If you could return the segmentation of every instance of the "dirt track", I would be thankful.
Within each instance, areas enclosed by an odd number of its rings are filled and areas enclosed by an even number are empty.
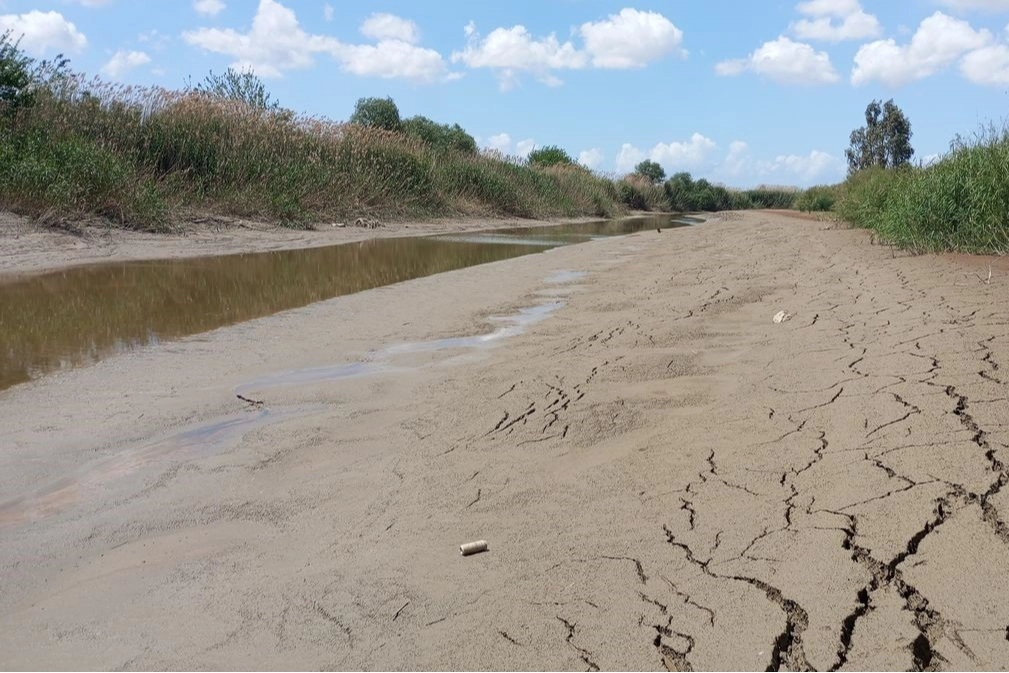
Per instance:
[[[1009,279],[996,272],[987,285],[963,261],[902,256],[869,244],[867,234],[761,212],[696,227],[595,242],[373,290],[119,357],[0,393],[0,667],[122,668],[779,669],[1009,668],[1009,419],[1004,378],[1009,367]],[[436,349],[417,342],[495,330],[485,318],[559,299],[564,304],[522,333],[472,348]],[[302,372],[299,385],[274,385],[273,373],[361,360],[375,366],[367,376],[311,382],[326,372]],[[460,558],[459,543],[487,538],[491,552]],[[559,269],[588,273],[567,283],[545,282]],[[795,316],[779,326],[770,320],[781,309]]]

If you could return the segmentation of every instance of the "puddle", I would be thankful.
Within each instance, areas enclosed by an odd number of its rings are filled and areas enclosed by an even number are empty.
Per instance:
[[[391,366],[387,361],[398,356],[438,352],[456,349],[472,349],[492,346],[507,338],[522,334],[529,326],[545,319],[565,303],[558,301],[551,301],[536,306],[519,309],[517,313],[506,316],[489,316],[488,322],[505,324],[488,333],[393,345],[368,354],[368,361],[363,361],[280,372],[249,381],[236,388],[236,393],[241,394],[281,386],[289,386],[342,380],[382,373],[410,372],[412,368]]]
[[[284,420],[311,415],[320,411],[314,408],[278,412],[267,408],[254,413],[232,414],[174,434],[138,448],[126,450],[87,466],[75,475],[58,479],[28,494],[0,503],[0,528],[35,521],[53,516],[109,483],[127,476],[167,458],[182,460],[224,450],[250,431]],[[409,372],[409,368],[392,366],[387,361],[396,356],[492,346],[506,338],[520,334],[529,326],[541,321],[563,306],[563,302],[553,301],[521,309],[513,315],[488,317],[488,322],[503,325],[485,334],[393,345],[371,355],[373,360],[281,372],[250,381],[235,389],[238,394],[281,386],[290,386],[349,379],[382,373]],[[436,364],[459,364],[470,360],[457,356]]]
[[[244,394],[252,390],[260,390],[279,386],[300,385],[322,382],[343,380],[380,373],[395,371],[382,363],[362,362],[349,363],[281,372],[258,378],[243,384],[235,389],[236,394]]]
[[[287,419],[315,414],[318,409],[278,412],[266,408],[254,413],[232,414],[174,434],[138,448],[123,451],[85,467],[75,475],[61,478],[28,494],[0,503],[0,528],[49,518],[113,481],[130,475],[168,457],[179,460],[223,450],[252,430]],[[501,325],[488,333],[393,345],[371,354],[371,360],[281,372],[252,380],[236,388],[237,394],[277,387],[345,380],[377,374],[409,371],[409,368],[392,366],[388,361],[398,356],[492,346],[507,338],[521,334],[530,326],[543,320],[565,304],[560,301],[549,301],[535,306],[520,308],[515,314],[489,317],[487,322]],[[546,282],[560,283],[559,278],[582,278],[585,274],[581,272],[562,271],[549,277]],[[472,361],[464,356],[455,356],[436,364],[449,365]]]
[[[522,227],[474,234],[376,239],[319,248],[172,260],[157,260],[83,266],[46,274],[0,280],[0,390],[39,377],[51,371],[85,365],[120,352],[166,342],[339,296],[457,269],[533,254],[602,237],[624,235],[649,229],[687,226],[693,222],[671,215],[542,227]]]
[[[39,520],[55,514],[111,482],[128,476],[169,456],[175,459],[206,455],[224,450],[248,432],[263,426],[299,416],[315,413],[316,410],[280,411],[264,409],[256,413],[244,413],[225,416],[134,449],[128,449],[87,466],[74,475],[59,479],[28,494],[0,503],[0,526],[8,526]]]

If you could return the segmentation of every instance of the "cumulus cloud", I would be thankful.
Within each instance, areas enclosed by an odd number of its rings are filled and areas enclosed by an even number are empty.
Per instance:
[[[659,163],[669,172],[687,169],[696,169],[707,164],[717,147],[716,143],[712,140],[699,133],[694,133],[688,141],[665,143],[659,142],[649,150],[642,150],[629,143],[623,144],[616,160],[616,167],[619,172],[627,172],[633,170],[636,165],[646,159]]]
[[[722,172],[730,176],[737,177],[744,175],[751,162],[749,155],[749,147],[747,143],[743,141],[737,140],[730,143],[730,147],[729,152],[724,161],[722,167]]]
[[[202,15],[209,16],[215,16],[224,10],[226,7],[225,3],[221,0],[193,0],[193,7],[196,12]]]
[[[308,33],[301,26],[294,11],[275,0],[260,0],[251,28],[246,34],[233,29],[203,28],[183,33],[183,38],[187,43],[211,52],[227,55],[235,59],[231,66],[238,69],[251,70],[264,77],[281,77],[285,71],[311,67],[317,54],[326,54],[337,60],[344,70],[358,75],[405,79],[420,83],[442,81],[453,78],[444,59],[437,51],[420,47],[410,41],[420,36],[411,22],[392,15],[372,15],[361,27],[362,32],[379,40],[376,44],[356,45],[343,43],[333,37]],[[410,33],[404,32],[404,26],[412,26]]]
[[[683,32],[666,17],[659,13],[625,8],[618,13],[598,22],[583,24],[579,30],[585,44],[585,50],[591,57],[592,65],[598,68],[619,69],[641,68],[672,53],[687,57],[687,52],[682,48]]]
[[[518,25],[508,28],[497,28],[481,40],[474,23],[470,21],[465,30],[469,42],[464,50],[452,54],[452,61],[462,63],[470,68],[487,68],[496,70],[502,90],[509,90],[517,84],[519,71],[533,73],[541,82],[552,83],[558,78],[550,74],[551,70],[585,68],[588,63],[588,56],[576,48],[570,41],[561,43],[554,34],[539,38],[534,37],[524,26]]]
[[[68,21],[62,14],[54,11],[42,12],[35,9],[26,13],[0,15],[0,33],[10,30],[15,39],[21,38],[21,48],[34,55],[40,56],[52,52],[81,52],[87,45],[87,39],[72,22]]]
[[[866,13],[857,0],[810,0],[797,5],[797,10],[809,18],[803,18],[791,25],[792,32],[798,37],[804,39],[836,42],[877,37],[882,33],[882,28],[876,16]]]
[[[842,177],[846,168],[845,162],[839,158],[823,151],[813,150],[807,155],[780,155],[772,160],[761,160],[756,162],[756,173],[766,180],[771,179],[788,181],[793,179],[797,180],[802,184],[811,184],[816,182],[833,181]]]
[[[561,41],[554,32],[544,36],[535,36],[523,25],[496,28],[485,36],[481,35],[472,21],[463,29],[468,40],[465,49],[453,53],[452,60],[472,68],[486,68],[495,70],[504,91],[517,85],[520,73],[528,73],[545,85],[558,86],[563,82],[554,72],[560,70],[577,70],[591,67],[603,69],[628,69],[641,68],[671,53],[687,56],[682,48],[683,34],[670,20],[657,12],[641,11],[628,8],[601,21],[584,23],[572,32],[584,42],[580,48],[571,40]]]
[[[119,79],[129,71],[151,62],[151,58],[144,52],[140,51],[130,51],[119,49],[101,69],[102,73],[114,79]]]
[[[746,58],[726,61],[716,64],[716,73],[723,76],[734,76],[750,71],[779,83],[808,85],[817,84],[830,84],[838,81],[839,77],[830,61],[829,55],[823,51],[817,51],[809,44],[793,41],[787,37],[781,36],[775,40],[764,43]]]
[[[862,46],[856,54],[851,80],[856,85],[877,81],[890,86],[900,86],[929,76],[953,63],[966,53],[982,48],[992,41],[992,34],[987,30],[976,31],[966,22],[938,11],[922,21],[908,44],[898,45],[894,39],[879,40]]]
[[[598,148],[591,148],[591,149],[580,151],[577,162],[591,170],[597,170],[602,164],[604,160],[604,153]]]
[[[1001,43],[980,48],[969,53],[962,59],[960,66],[961,73],[970,81],[976,84],[1001,87],[1009,84],[1009,46]]]
[[[772,159],[758,159],[753,157],[746,142],[738,140],[731,143],[728,154],[714,172],[728,181],[738,184],[743,183],[751,185],[763,183],[805,185],[836,181],[843,177],[846,169],[845,161],[826,152],[815,150],[806,155],[790,154],[779,155]]]
[[[361,27],[361,33],[367,37],[380,41],[385,40],[392,40],[399,41],[409,44],[417,44],[420,40],[420,30],[414,22],[388,13],[375,13],[367,18]]]
[[[341,61],[345,71],[362,76],[372,76],[388,79],[400,78],[418,82],[430,82],[440,79],[449,79],[454,76],[446,72],[446,66],[441,54],[434,50],[421,48],[400,40],[386,40],[374,45],[343,45],[336,54]]]
[[[517,141],[513,143],[511,136],[507,133],[501,133],[490,137],[485,145],[486,148],[500,153],[506,156],[513,156],[524,158],[528,156],[536,147],[536,142],[530,138]]]

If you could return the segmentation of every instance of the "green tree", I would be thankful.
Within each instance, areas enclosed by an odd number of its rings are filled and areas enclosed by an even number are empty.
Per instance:
[[[362,98],[357,101],[354,111],[350,118],[351,123],[378,128],[391,131],[399,131],[403,128],[399,110],[392,98],[372,98]]]
[[[528,163],[533,166],[538,166],[542,167],[558,165],[572,165],[575,163],[571,156],[564,150],[557,146],[553,145],[537,149],[530,153],[528,157]]]
[[[430,119],[422,116],[415,116],[402,121],[402,131],[407,135],[418,139],[430,146],[440,151],[453,150],[465,153],[475,154],[478,148],[475,139],[457,124],[450,125],[437,123]]]
[[[914,152],[910,142],[912,135],[910,122],[898,106],[891,99],[884,103],[874,100],[867,106],[865,113],[866,125],[851,132],[850,139],[850,146],[845,152],[849,168],[849,174],[870,167],[893,168],[909,165]]]
[[[65,80],[68,75],[69,60],[58,54],[52,61],[32,59],[20,47],[20,38],[14,39],[12,31],[8,30],[0,33],[0,113],[10,113],[20,107],[31,105],[38,91],[61,80]]]
[[[229,67],[223,74],[216,74],[212,71],[205,77],[204,81],[194,86],[190,85],[191,90],[214,97],[238,101],[258,109],[273,112],[279,110],[280,106],[278,101],[268,92],[263,81],[253,71],[239,71]]]
[[[671,209],[675,211],[687,211],[694,210],[693,205],[693,201],[694,183],[690,173],[686,172],[681,172],[673,175],[664,185],[664,190],[666,197]]]
[[[656,162],[648,160],[644,160],[637,165],[634,172],[638,175],[643,176],[654,184],[660,184],[665,180],[666,176],[665,172],[661,165]]]

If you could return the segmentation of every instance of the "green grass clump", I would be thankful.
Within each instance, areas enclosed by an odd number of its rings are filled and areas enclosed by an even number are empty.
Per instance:
[[[837,197],[838,187],[831,185],[822,185],[808,188],[802,192],[794,199],[793,208],[805,212],[827,212],[833,210]]]
[[[949,154],[928,166],[897,169],[866,169],[852,175],[839,187],[835,209],[840,218],[852,224],[874,230],[882,241],[920,252],[959,251],[982,253],[1003,253],[1009,250],[1009,132],[988,129],[968,142],[957,142]]]

